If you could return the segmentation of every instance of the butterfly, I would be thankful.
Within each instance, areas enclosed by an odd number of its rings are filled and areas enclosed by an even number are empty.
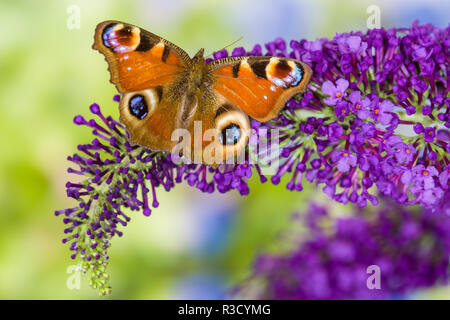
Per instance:
[[[177,153],[196,163],[217,164],[234,157],[246,148],[250,134],[249,116],[261,122],[266,122],[276,117],[285,104],[294,94],[305,91],[312,74],[310,67],[304,63],[295,59],[265,56],[228,57],[205,64],[204,49],[200,49],[192,58],[179,47],[165,39],[133,25],[117,21],[103,21],[96,27],[93,47],[105,56],[111,76],[110,80],[121,94],[120,105],[120,118],[130,133],[130,142],[156,150],[172,151],[178,147]]]

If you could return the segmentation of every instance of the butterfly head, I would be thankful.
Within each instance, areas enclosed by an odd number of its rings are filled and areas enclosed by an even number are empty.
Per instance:
[[[193,64],[196,65],[202,63],[203,65],[205,60],[204,57],[204,48],[201,48],[195,55],[192,59]]]

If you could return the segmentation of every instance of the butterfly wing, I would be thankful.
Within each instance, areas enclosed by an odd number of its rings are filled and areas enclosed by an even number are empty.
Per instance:
[[[140,28],[132,25],[117,21],[106,21],[98,24],[95,32],[93,48],[101,52],[105,57],[108,63],[111,76],[111,82],[116,85],[117,89],[121,92],[126,92],[142,90],[166,84],[174,80],[174,78],[190,61],[188,54],[180,48],[166,40],[158,36]]]
[[[213,61],[209,66],[214,78],[214,88],[217,95],[222,97],[239,108],[251,117],[261,122],[265,122],[276,117],[285,104],[294,94],[305,91],[312,74],[310,67],[304,63],[294,59],[274,57],[230,57]]]
[[[117,21],[106,21],[98,24],[95,32],[93,48],[101,52],[105,57],[108,63],[112,82],[122,94],[120,106],[120,118],[125,124],[131,136],[131,142],[145,146],[155,150],[169,150],[174,144],[171,140],[171,135],[176,126],[177,107],[183,93],[179,90],[169,89],[176,87],[178,82],[182,81],[183,73],[191,61],[187,53],[175,45],[160,37],[133,25]]]

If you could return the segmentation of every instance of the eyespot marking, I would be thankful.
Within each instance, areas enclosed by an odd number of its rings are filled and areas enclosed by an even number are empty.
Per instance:
[[[303,78],[304,70],[300,63],[295,61],[287,60],[276,58],[271,58],[269,64],[266,69],[267,75],[270,81],[274,83],[276,86],[285,88],[294,87],[300,83]]]
[[[292,69],[290,65],[284,60],[279,60],[276,64],[274,70],[273,68],[273,73],[275,73],[271,76],[275,76],[279,78],[284,78],[287,76],[288,76]]]
[[[129,100],[129,110],[131,114],[140,120],[144,119],[147,116],[148,112],[148,108],[147,103],[144,96],[139,94],[134,96]]]
[[[241,130],[239,126],[233,123],[231,123],[226,127],[222,130],[219,136],[219,142],[223,145],[235,145],[239,140],[241,136]]]
[[[111,23],[104,28],[102,35],[103,44],[114,52],[124,53],[132,51],[136,49],[140,42],[140,31],[138,28],[130,26],[124,26],[123,24]]]

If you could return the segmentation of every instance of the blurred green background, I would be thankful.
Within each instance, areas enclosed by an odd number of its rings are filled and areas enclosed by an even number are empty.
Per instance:
[[[2,148],[0,155],[0,299],[63,299],[98,298],[97,292],[89,287],[86,279],[82,279],[80,289],[71,290],[67,288],[68,268],[72,263],[67,245],[60,244],[64,227],[60,218],[54,218],[53,210],[74,206],[73,201],[65,197],[65,182],[72,178],[66,173],[66,156],[76,151],[76,144],[90,141],[90,130],[71,124],[75,114],[87,115],[90,103],[98,102],[106,114],[118,116],[117,104],[111,102],[116,89],[108,81],[109,77],[103,56],[91,49],[95,24],[108,19],[122,20],[142,27],[175,43],[192,55],[203,46],[208,54],[222,48],[242,36],[242,40],[235,45],[250,48],[255,44],[267,42],[279,36],[289,39],[331,37],[337,32],[367,29],[367,7],[374,4],[380,7],[382,27],[407,26],[416,18],[423,22],[432,22],[440,27],[448,25],[449,1],[296,1],[292,0],[216,1],[185,0],[171,1],[139,1],[73,0],[31,1],[1,0],[0,5],[0,27],[3,32],[0,44],[0,125]],[[261,185],[256,178],[250,183],[251,195],[241,198],[233,193],[225,195],[205,195],[182,184],[169,193],[159,190],[160,207],[148,218],[135,212],[122,238],[113,239],[110,251],[111,298],[163,299],[168,298],[224,298],[225,290],[248,274],[251,263],[256,254],[280,246],[276,236],[289,222],[290,212],[303,209],[315,193],[311,185],[302,193],[290,193],[282,186]],[[446,298],[450,296],[449,288],[436,288],[419,294],[418,297]],[[68,21],[80,9],[80,28],[68,28]],[[346,209],[330,203],[340,212]],[[328,201],[322,197],[318,201]]]

